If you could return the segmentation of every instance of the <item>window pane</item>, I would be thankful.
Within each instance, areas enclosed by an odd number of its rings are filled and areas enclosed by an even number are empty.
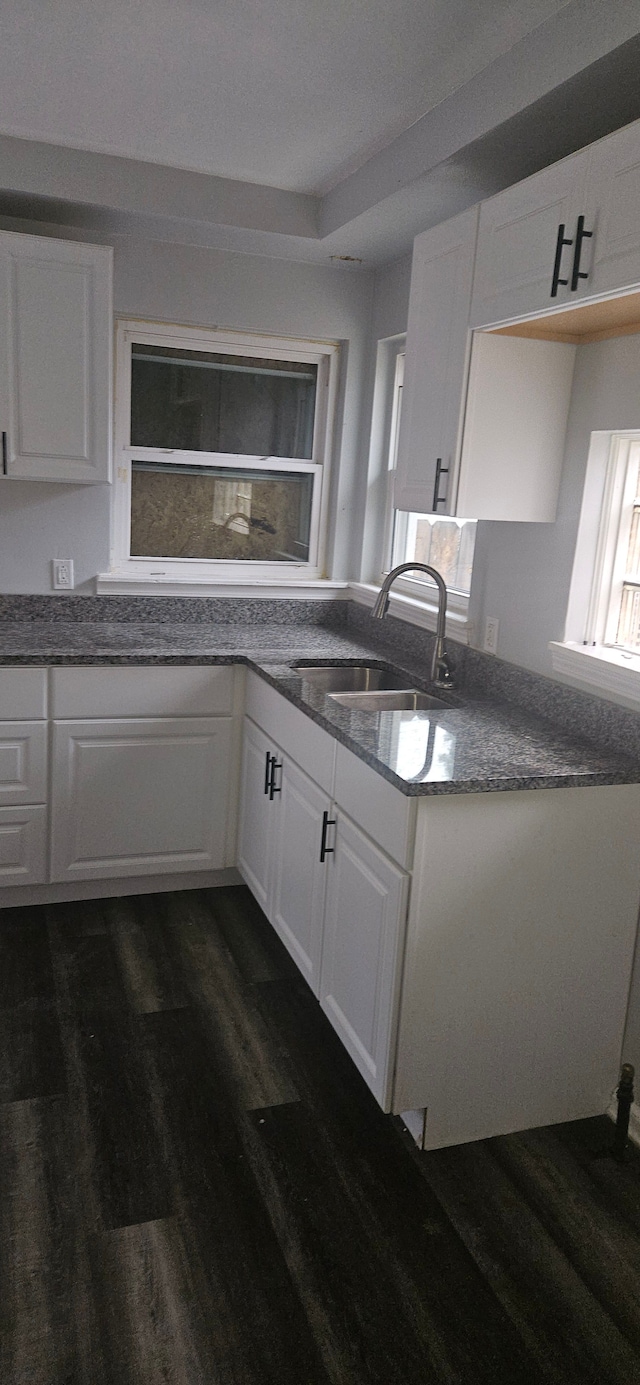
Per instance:
[[[131,445],[267,457],[272,456],[311,460],[318,365],[300,362],[132,344]]]
[[[438,519],[418,513],[405,514],[396,510],[392,561],[393,565],[405,562],[415,561],[433,566],[441,573],[448,588],[465,594],[470,592],[476,529],[476,522],[472,520]],[[408,572],[406,576],[412,580],[420,580],[420,574]]]
[[[640,591],[637,587],[625,586],[623,590],[619,625],[616,639],[616,643],[632,650],[640,650]]]
[[[245,561],[309,561],[310,519],[314,474],[187,467],[133,461],[132,466],[131,519],[131,555],[137,557],[222,559]]]

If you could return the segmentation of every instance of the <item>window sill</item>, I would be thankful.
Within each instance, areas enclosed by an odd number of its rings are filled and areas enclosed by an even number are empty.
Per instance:
[[[258,576],[251,578],[216,578],[170,575],[153,576],[139,572],[129,572],[121,570],[97,575],[96,594],[122,595],[204,596],[301,599],[312,600],[349,599],[349,583],[322,579],[306,579],[288,580]]]
[[[550,642],[553,672],[559,674],[562,680],[578,688],[636,710],[640,710],[640,655],[627,654],[604,646],[586,646],[575,643]]]
[[[389,614],[407,622],[435,632],[437,623],[437,603],[433,600],[419,600],[392,589],[390,596]],[[468,598],[452,593],[447,598],[446,634],[462,643],[469,643]],[[366,583],[350,583],[349,596],[357,603],[373,608],[379,592],[379,586]]]

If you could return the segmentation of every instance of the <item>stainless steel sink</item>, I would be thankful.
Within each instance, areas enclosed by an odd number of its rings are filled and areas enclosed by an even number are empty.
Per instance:
[[[410,685],[410,678],[405,674],[364,664],[356,666],[314,666],[298,665],[292,670],[320,691],[332,695],[340,693],[359,694],[368,694],[384,690],[406,690]]]
[[[343,692],[331,692],[327,695],[334,701],[352,710],[378,712],[385,711],[420,711],[444,707],[449,705],[439,698],[415,689],[405,689],[397,691]]]

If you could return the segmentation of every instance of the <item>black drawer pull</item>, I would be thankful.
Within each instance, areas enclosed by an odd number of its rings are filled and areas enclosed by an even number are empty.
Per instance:
[[[336,825],[336,819],[330,819],[327,811],[323,811],[322,831],[320,853],[320,863],[324,863],[327,855],[335,853],[335,847],[331,847],[327,846],[327,832],[329,827]]]
[[[573,241],[565,237],[565,224],[561,223],[558,228],[554,265],[551,292],[550,297],[557,297],[558,285],[567,285],[569,280],[560,278],[560,272],[563,247],[572,245]]]
[[[266,752],[265,769],[264,794],[269,794],[271,781],[271,755],[268,751]]]
[[[442,465],[442,458],[437,458],[436,465],[436,469],[433,499],[433,510],[436,511],[439,503],[446,503],[447,495],[440,496],[439,492],[440,488],[440,480],[443,475],[448,476],[449,472],[449,468]]]
[[[589,277],[588,272],[580,272],[580,264],[582,248],[584,239],[593,237],[593,232],[584,230],[585,216],[579,215],[577,223],[574,257],[571,284],[571,291],[576,292],[580,279],[586,279]]]
[[[2,472],[5,477],[7,474],[7,435],[6,431],[2,431]]]
[[[280,793],[282,788],[282,783],[276,785],[276,772],[283,769],[282,762],[278,763],[273,755],[271,765],[271,774],[269,784],[269,799],[272,801],[276,793]]]

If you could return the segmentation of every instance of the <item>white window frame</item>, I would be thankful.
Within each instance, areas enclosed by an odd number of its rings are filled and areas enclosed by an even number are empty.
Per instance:
[[[114,430],[114,471],[110,570],[98,578],[98,591],[113,590],[122,583],[138,585],[141,590],[189,586],[195,589],[234,585],[271,584],[277,587],[318,582],[324,577],[331,455],[336,399],[339,343],[295,339],[228,330],[197,328],[122,318],[116,324],[115,411]],[[306,362],[318,366],[318,379],[311,460],[185,451],[130,446],[131,389],[131,349],[134,342],[173,349],[209,350],[220,353]],[[166,462],[170,457],[172,465],[228,467],[236,471],[240,465],[254,471],[307,472],[314,476],[308,562],[254,562],[225,559],[153,558],[130,555],[131,512],[131,464],[133,460]]]
[[[553,670],[572,685],[605,696],[635,709],[640,708],[640,654],[618,645],[616,640],[635,488],[631,483],[640,442],[640,429],[592,434],[564,640],[550,643]]]
[[[394,564],[394,504],[395,460],[397,450],[406,349],[406,336],[383,340],[379,345],[379,353],[385,348],[380,374],[379,389],[387,394],[383,418],[378,420],[374,401],[373,430],[378,436],[372,438],[372,449],[376,455],[383,453],[379,464],[384,472],[384,518],[382,551],[379,557],[380,568],[376,575],[377,582],[382,583]],[[436,585],[428,578],[406,574],[394,583],[390,601],[390,613],[429,629],[435,629],[438,605]],[[469,638],[469,594],[447,588],[447,628],[450,635],[462,641]],[[363,604],[374,605],[378,587],[372,583],[352,584],[352,594]],[[405,533],[413,518],[408,512],[399,522]]]

